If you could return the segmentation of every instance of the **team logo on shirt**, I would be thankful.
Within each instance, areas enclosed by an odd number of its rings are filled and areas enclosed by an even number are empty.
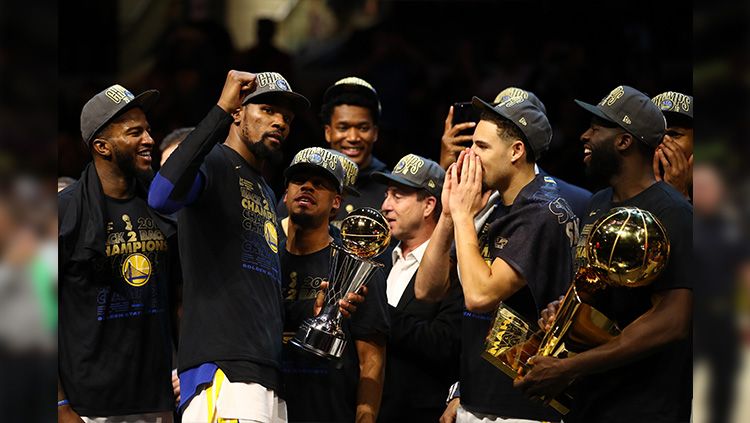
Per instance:
[[[507,238],[501,237],[497,237],[494,241],[494,247],[498,249],[502,249],[507,245],[509,241]]]
[[[271,249],[274,253],[278,253],[278,238],[277,234],[276,227],[272,221],[267,221],[264,226],[264,237],[267,243]]]
[[[132,286],[139,287],[145,285],[149,280],[152,273],[152,268],[151,263],[147,256],[138,253],[131,254],[125,259],[121,268],[121,273],[126,282]]]

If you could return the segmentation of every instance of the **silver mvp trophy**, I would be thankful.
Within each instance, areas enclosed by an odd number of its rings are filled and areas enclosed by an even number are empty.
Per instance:
[[[380,212],[372,208],[364,207],[353,211],[341,222],[341,235],[344,247],[331,243],[330,259],[328,280],[329,284],[326,294],[324,307],[319,315],[304,321],[290,342],[294,345],[322,357],[331,358],[340,358],[347,343],[341,324],[342,317],[339,308],[339,300],[343,299],[350,292],[356,292],[365,284],[376,269],[384,265],[370,259],[384,252],[390,242],[390,229],[386,220]]]

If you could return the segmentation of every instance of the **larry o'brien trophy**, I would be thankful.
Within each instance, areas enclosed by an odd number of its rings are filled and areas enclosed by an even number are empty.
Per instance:
[[[306,319],[290,342],[294,345],[322,357],[331,358],[340,358],[347,343],[341,324],[342,317],[339,308],[339,300],[344,299],[349,292],[356,292],[365,284],[377,268],[384,266],[370,259],[384,252],[390,241],[390,227],[381,213],[372,208],[364,207],[353,211],[341,222],[341,233],[343,248],[331,242],[329,275],[324,307],[318,316]]]
[[[550,330],[546,333],[535,323],[529,322],[510,308],[501,303],[497,310],[493,324],[488,334],[482,357],[514,379],[524,375],[532,368],[526,361],[535,355],[565,358],[606,343],[621,332],[617,324],[595,308],[598,296],[611,286],[624,287],[643,287],[654,281],[666,265],[669,256],[670,246],[664,226],[649,212],[635,207],[620,207],[612,209],[593,224],[583,249],[585,262],[578,270],[566,294],[559,307]],[[550,400],[548,404],[562,414],[568,413],[572,398],[566,391]]]

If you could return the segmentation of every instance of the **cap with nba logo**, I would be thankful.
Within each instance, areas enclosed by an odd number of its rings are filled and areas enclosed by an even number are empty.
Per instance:
[[[600,101],[596,106],[577,100],[575,102],[590,113],[599,118],[617,125],[651,147],[657,147],[661,142],[666,130],[666,121],[660,109],[643,93],[629,86],[618,86]]]
[[[691,96],[676,92],[668,91],[657,95],[650,100],[668,117],[673,114],[686,116],[692,120],[693,118],[693,97]]]
[[[445,171],[436,162],[414,154],[408,154],[399,160],[391,173],[377,172],[373,172],[372,177],[374,181],[386,185],[390,183],[394,183],[417,189],[423,189],[437,198],[440,198],[445,175]]]
[[[243,99],[242,104],[253,103],[262,103],[273,99],[287,101],[289,106],[296,115],[310,108],[310,103],[307,98],[298,93],[293,92],[288,82],[281,74],[274,72],[261,72],[256,74],[256,85],[254,90]]]
[[[349,176],[339,156],[326,149],[319,147],[310,147],[299,151],[294,157],[289,167],[284,171],[284,175],[287,185],[292,178],[302,173],[308,174],[311,173],[319,174],[327,178],[333,182],[338,193],[344,192],[344,188]]]
[[[133,108],[138,107],[147,112],[155,103],[159,97],[159,92],[156,90],[148,90],[136,96],[119,84],[115,84],[100,92],[93,97],[83,106],[80,118],[80,127],[83,140],[88,145],[102,129],[120,115]]]

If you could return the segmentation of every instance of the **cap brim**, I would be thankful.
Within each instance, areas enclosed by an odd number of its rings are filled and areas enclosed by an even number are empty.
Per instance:
[[[503,115],[496,110],[495,109],[492,104],[486,102],[479,98],[474,96],[471,103],[475,109],[480,113],[484,111],[501,116],[507,119],[507,117]]]
[[[396,175],[379,172],[372,172],[371,178],[376,182],[384,185],[388,185],[390,183],[396,183],[410,188],[419,189],[424,188],[402,177]]]
[[[596,117],[616,125],[620,127],[620,125],[602,112],[597,106],[575,99],[574,101],[576,104]]]
[[[274,98],[282,98],[288,101],[294,113],[299,114],[309,109],[310,103],[308,99],[300,94],[290,91],[270,91],[255,95],[249,94],[243,101],[243,105],[253,101],[257,103],[257,102],[262,100],[266,101],[271,100]]]
[[[140,107],[144,112],[148,112],[154,105],[158,101],[160,94],[158,90],[151,89],[144,92],[135,97],[132,101],[128,103],[126,107],[121,110],[120,113],[125,110],[128,110],[134,107]]]
[[[677,112],[669,110],[662,110],[662,112],[669,123],[670,118],[673,119],[678,118],[676,119],[681,119],[690,120],[692,123],[693,117],[693,116],[687,113],[681,111]]]
[[[84,140],[87,144],[104,128],[119,116],[132,109],[137,107],[142,109],[144,113],[147,113],[154,105],[158,100],[160,96],[160,91],[153,89],[143,92],[124,105],[121,109],[117,110],[114,114],[102,123],[93,131],[88,139]]]
[[[337,191],[341,194],[342,186],[341,182],[337,179],[335,175],[326,169],[320,166],[309,163],[298,163],[288,167],[284,171],[284,176],[288,184],[289,179],[295,175],[306,172],[316,174],[327,177],[337,187]]]
[[[475,109],[481,113],[481,112],[485,111],[501,117],[501,118],[505,119],[511,123],[519,129],[525,136],[525,131],[514,121],[512,117],[503,112],[503,108],[496,108],[491,104],[486,102],[475,96],[472,99],[472,104]]]

